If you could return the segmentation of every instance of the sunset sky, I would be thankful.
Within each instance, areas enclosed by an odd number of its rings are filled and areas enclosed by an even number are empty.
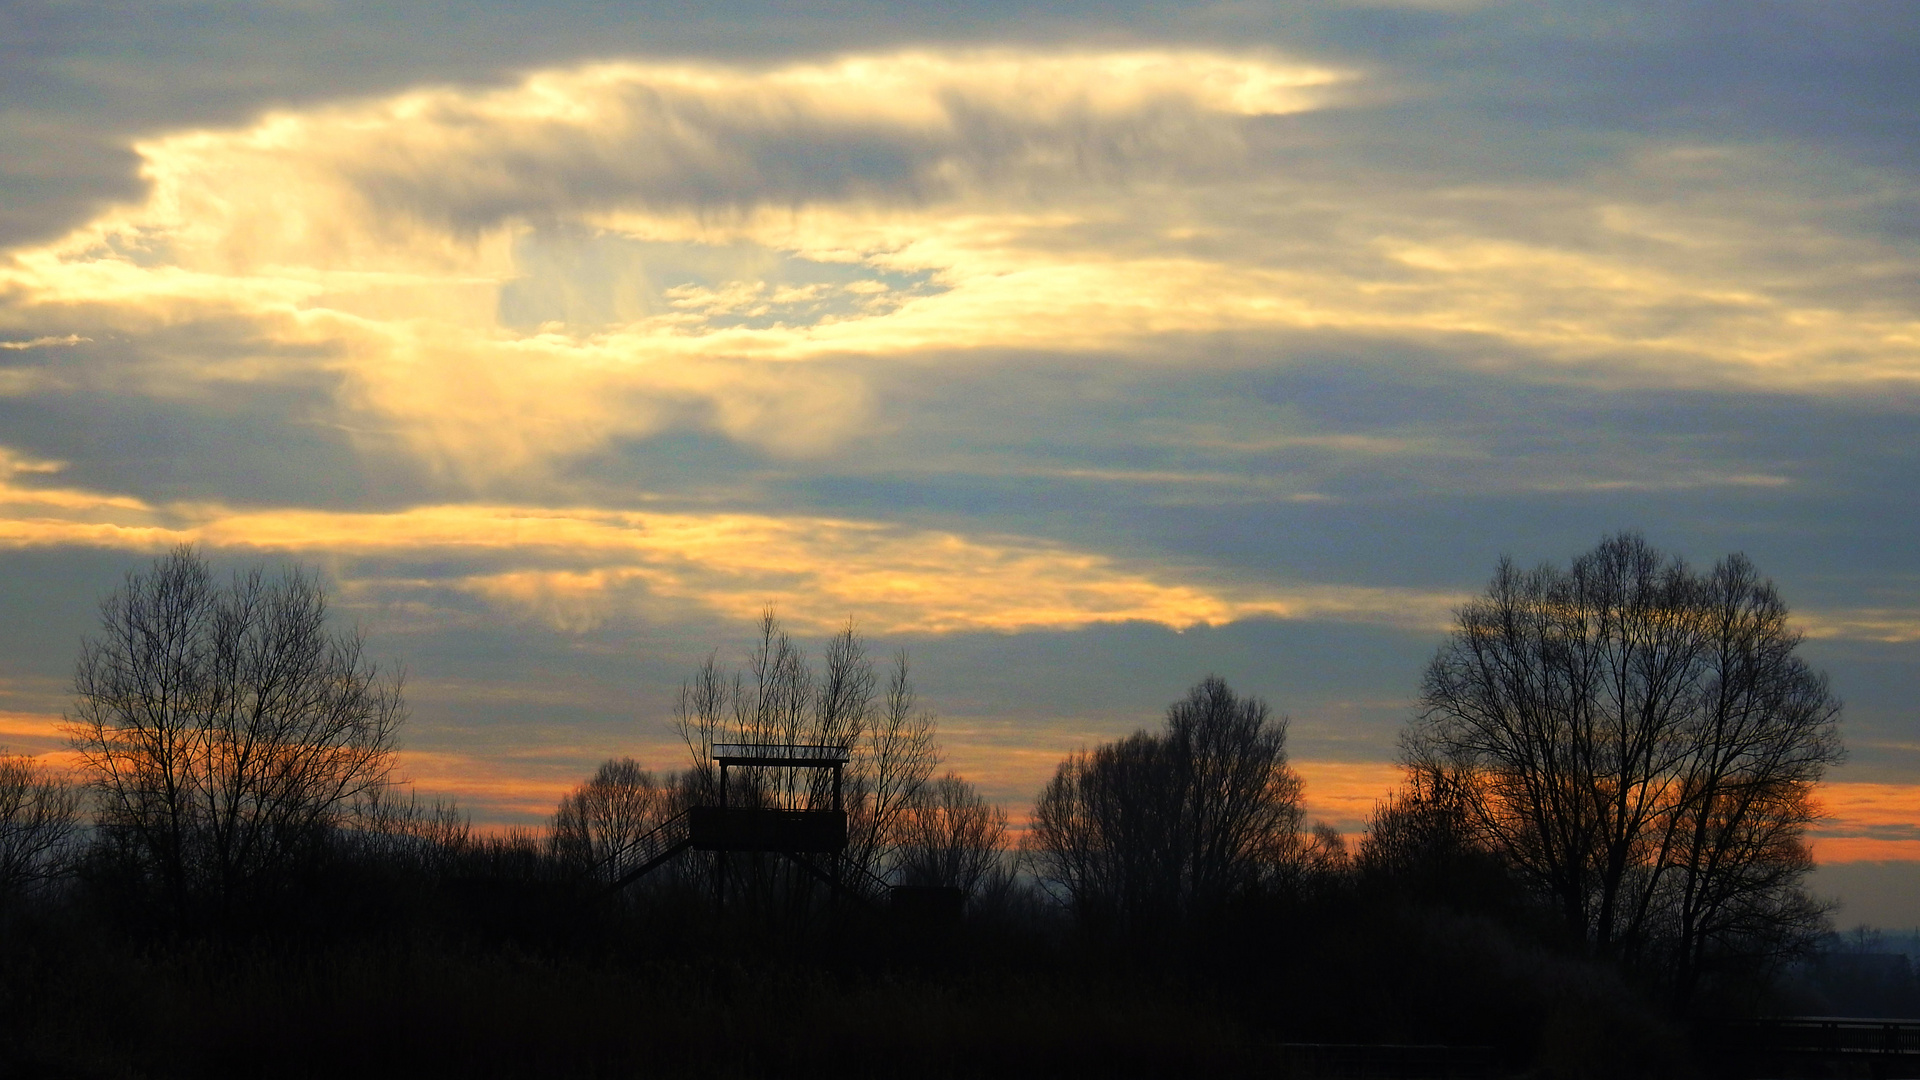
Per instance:
[[[1625,528],[1702,566],[1741,550],[1775,581],[1842,700],[1849,761],[1831,774],[1815,851],[1841,924],[1920,925],[1920,13],[1912,0],[1595,3],[1359,0],[1074,6],[1015,3],[647,4],[27,0],[0,8],[0,745],[60,760],[73,661],[104,594],[174,544],[193,541],[223,566],[297,560],[327,574],[338,617],[409,674],[404,772],[488,824],[534,824],[604,757],[630,754],[661,770],[686,764],[668,715],[678,685],[711,650],[738,662],[765,603],[811,646],[851,617],[879,657],[906,648],[950,763],[1020,817],[1063,754],[1148,724],[1209,671],[1285,713],[1313,815],[1352,833],[1395,780],[1396,739],[1456,603],[1483,587],[1499,556],[1560,563]]]

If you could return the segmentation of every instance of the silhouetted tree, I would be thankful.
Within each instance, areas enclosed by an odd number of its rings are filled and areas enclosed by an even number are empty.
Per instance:
[[[1468,909],[1500,907],[1517,898],[1504,857],[1477,829],[1471,815],[1466,786],[1459,778],[1431,768],[1411,768],[1403,785],[1375,808],[1354,860],[1361,882],[1423,904]]]
[[[1009,876],[1004,860],[1008,822],[1004,811],[981,796],[973,785],[952,772],[923,786],[902,818],[894,872],[901,885],[958,887],[970,898],[1005,885]]]
[[[1041,878],[1062,892],[1083,919],[1141,926],[1208,911],[1238,893],[1291,878],[1299,872],[1310,852],[1301,835],[1300,782],[1286,762],[1286,718],[1275,718],[1261,699],[1237,697],[1222,679],[1210,676],[1192,688],[1187,698],[1169,708],[1164,732],[1141,732],[1065,760],[1038,799],[1028,842]]]
[[[589,780],[562,797],[553,822],[550,841],[553,853],[569,865],[602,873],[610,880],[617,870],[613,859],[669,817],[674,811],[671,786],[657,783],[654,775],[630,757],[606,760]]]
[[[0,752],[0,909],[66,871],[71,857],[78,820],[79,794],[73,783],[29,757]]]
[[[1425,672],[1419,719],[1405,739],[1412,763],[1455,777],[1476,836],[1496,846],[1558,909],[1569,931],[1600,953],[1653,962],[1667,967],[1684,995],[1716,950],[1763,953],[1793,946],[1819,925],[1820,913],[1797,888],[1811,865],[1802,837],[1814,814],[1810,788],[1842,753],[1835,729],[1839,708],[1822,677],[1794,654],[1801,637],[1787,626],[1787,608],[1745,557],[1733,554],[1702,575],[1633,535],[1619,535],[1561,569],[1547,565],[1525,573],[1503,558],[1485,594],[1460,609],[1456,630]]]
[[[909,674],[908,658],[904,651],[897,653],[889,675],[885,701],[866,733],[853,776],[859,797],[851,806],[849,851],[853,865],[877,878],[893,846],[899,843],[911,810],[919,801],[939,760],[933,713],[920,708]]]
[[[363,658],[361,637],[327,630],[325,592],[312,576],[295,568],[272,578],[255,568],[218,587],[202,557],[184,546],[128,580],[102,604],[102,633],[84,641],[75,677],[75,705],[68,732],[98,795],[99,829],[162,885],[177,914],[202,898],[224,908],[249,890],[270,883],[331,833],[356,798],[387,781],[403,709],[400,682]]]
[[[384,784],[369,788],[354,800],[346,815],[346,826],[339,836],[350,855],[396,864],[432,874],[443,874],[474,841],[471,821],[454,800],[438,798],[424,802],[410,785]]]
[[[828,642],[818,675],[769,607],[763,615],[760,635],[745,672],[724,672],[713,654],[680,690],[675,721],[693,759],[688,781],[695,799],[708,802],[718,797],[718,778],[710,756],[715,742],[833,745],[847,751],[850,759],[843,773],[842,801],[848,815],[849,841],[844,857],[851,871],[844,878],[853,885],[878,878],[907,810],[939,761],[932,715],[918,706],[905,653],[896,654],[883,701],[876,701],[879,678],[851,622]],[[823,769],[741,769],[730,775],[729,801],[822,809],[831,801],[830,777]]]

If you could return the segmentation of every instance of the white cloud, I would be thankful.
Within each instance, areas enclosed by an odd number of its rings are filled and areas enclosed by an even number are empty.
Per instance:
[[[1332,101],[1343,74],[1275,59],[1188,51],[1088,53],[901,52],[784,68],[609,64],[537,73],[504,90],[439,89],[268,116],[247,129],[181,132],[140,143],[152,194],[48,246],[13,253],[0,329],[33,344],[115,340],[71,360],[91,374],[8,370],[0,391],[18,396],[84,384],[167,397],[209,381],[226,385],[325,375],[343,428],[396,437],[445,477],[482,488],[504,477],[535,478],[619,441],[694,426],[787,456],[830,453],[876,422],[870,388],[835,359],[915,360],[978,351],[1101,354],[1190,367],[1273,361],[1299,332],[1396,339],[1527,378],[1570,378],[1616,385],[1737,385],[1829,390],[1920,380],[1914,305],[1881,292],[1856,303],[1842,268],[1873,263],[1889,274],[1913,261],[1825,219],[1772,229],[1767,207],[1809,201],[1808,187],[1845,181],[1778,168],[1778,151],[1659,147],[1575,180],[1432,191],[1328,162],[1299,176],[1249,150],[1249,123]],[[1225,361],[1205,345],[1220,332],[1272,343]]]
[[[15,351],[21,351],[39,348],[77,345],[91,341],[74,333],[60,336],[45,336],[23,341],[0,341],[0,349]]]

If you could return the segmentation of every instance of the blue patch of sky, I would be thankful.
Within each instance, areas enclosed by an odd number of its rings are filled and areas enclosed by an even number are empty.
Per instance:
[[[704,316],[699,325],[709,328],[801,326],[883,310],[908,298],[942,292],[931,271],[900,272],[857,262],[821,261],[755,244],[718,245],[648,241],[579,227],[532,230],[516,240],[514,255],[523,275],[502,286],[497,307],[502,324],[527,332],[558,323],[570,332],[601,332],[651,317],[681,313]],[[700,293],[720,293],[743,283],[756,291],[748,301],[717,312],[701,302]]]

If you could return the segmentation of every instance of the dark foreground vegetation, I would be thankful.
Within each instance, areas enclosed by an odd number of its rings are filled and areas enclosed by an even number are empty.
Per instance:
[[[1414,903],[1356,875],[1305,895],[1247,898],[1211,926],[1150,938],[1083,934],[1060,909],[1017,890],[952,927],[898,922],[877,911],[759,906],[718,911],[695,873],[654,883],[635,897],[617,897],[561,871],[531,844],[473,840],[455,857],[342,852],[250,920],[199,933],[167,932],[89,867],[64,900],[14,913],[6,929],[1,1055],[16,1075],[82,1076],[587,1075],[847,1075],[1167,1074],[1274,1075],[1285,1042],[1447,1043],[1495,1046],[1505,1063],[1565,1076],[1684,1075],[1685,1033],[1616,972],[1482,914]]]
[[[1839,751],[1826,683],[1799,661],[1773,589],[1735,557],[1702,574],[1621,536],[1563,570],[1501,571],[1434,660],[1406,744],[1407,779],[1356,846],[1303,820],[1282,717],[1210,677],[1169,709],[1164,726],[1072,756],[1044,789],[1023,842],[1010,845],[1005,814],[939,765],[932,718],[916,705],[904,657],[882,678],[849,627],[813,665],[771,618],[740,672],[710,661],[685,686],[676,719],[689,751],[685,770],[661,775],[617,758],[565,796],[547,829],[482,836],[451,805],[421,804],[390,779],[401,686],[326,625],[324,596],[300,573],[217,585],[195,553],[180,551],[116,592],[80,662],[72,738],[88,764],[85,791],[22,758],[0,758],[0,1075],[132,1077],[272,1076],[1359,1075],[1350,1046],[1466,1047],[1462,1075],[1592,1077],[1716,1076],[1711,1026],[1850,993],[1845,964],[1816,962],[1825,915],[1802,890],[1810,786]],[[839,783],[819,769],[736,768],[726,782],[729,805],[797,813],[845,808],[835,891],[821,855],[688,850],[621,888],[630,853],[679,812],[720,799],[715,746],[832,746],[847,762]],[[965,904],[957,918],[893,903],[891,886],[952,889]]]

